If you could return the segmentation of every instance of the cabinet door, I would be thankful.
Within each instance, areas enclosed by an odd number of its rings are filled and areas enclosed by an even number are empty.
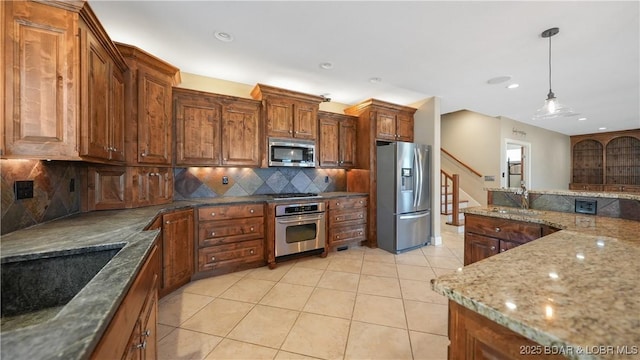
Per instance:
[[[295,112],[293,128],[294,132],[294,137],[304,139],[316,140],[317,136],[317,113],[318,105],[301,102],[295,103]]]
[[[82,120],[81,155],[108,160],[110,156],[110,142],[109,125],[110,121],[109,112],[109,84],[111,77],[111,69],[109,57],[90,31],[82,31],[86,36],[86,59],[83,55],[83,78],[86,82],[86,88],[82,88]]]
[[[414,138],[414,120],[412,116],[401,113],[396,116],[396,128],[397,140],[409,142],[413,142]]]
[[[464,259],[464,264],[465,266],[491,256],[499,253],[500,246],[500,242],[499,240],[466,232],[465,234]]]
[[[340,157],[340,165],[343,167],[356,167],[357,149],[357,125],[354,119],[340,121],[339,141]]]
[[[396,139],[396,115],[392,113],[388,113],[379,111],[376,117],[376,127],[377,131],[376,134],[376,138],[379,139],[395,141]]]
[[[193,99],[177,98],[175,101],[175,111],[174,115],[176,126],[176,165],[220,165],[220,159],[221,106],[212,102]]]
[[[164,291],[171,291],[168,289],[174,289],[188,282],[193,272],[194,252],[194,219],[193,210],[184,210],[163,215],[162,236],[163,243],[162,266],[163,274],[161,288]]]
[[[141,340],[140,353],[140,358],[144,360],[157,359],[157,335],[158,303],[158,290],[157,286],[158,282],[158,276],[156,275],[153,282],[154,285],[149,293],[144,306],[140,315],[140,324],[141,331],[140,336]]]
[[[153,205],[171,202],[173,195],[173,172],[172,168],[154,168],[149,177],[149,190],[151,202]]]
[[[289,100],[276,98],[271,98],[267,100],[266,110],[267,122],[267,134],[268,136],[289,138],[293,136],[293,102]]]
[[[139,65],[137,82],[138,88],[138,162],[152,164],[171,164],[171,147],[172,129],[170,117],[171,111],[171,80],[165,76],[155,71]]]
[[[122,209],[126,207],[125,189],[126,175],[126,169],[123,167],[104,166],[106,167],[88,167],[88,203],[89,210]]]
[[[341,140],[339,137],[339,123],[336,119],[326,118],[320,118],[319,123],[320,128],[319,135],[319,165],[325,167],[338,167],[340,163],[339,143]]]
[[[78,26],[78,15],[74,12],[30,1],[7,1],[2,5],[6,12],[2,20],[2,25],[6,30],[2,43],[2,55],[4,59],[5,85],[6,92],[4,96],[5,110],[2,119],[4,147],[3,156],[21,155],[52,159],[78,159],[77,134],[79,74],[78,67],[79,59],[77,30]]]
[[[500,242],[500,252],[504,252],[508,250],[516,247],[520,245],[521,245],[521,243],[502,240]]]
[[[259,106],[252,104],[235,103],[224,107],[222,130],[222,143],[223,165],[259,166],[259,143]]]

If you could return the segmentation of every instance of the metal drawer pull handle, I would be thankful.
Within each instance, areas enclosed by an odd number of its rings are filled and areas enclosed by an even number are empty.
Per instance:
[[[495,230],[495,232],[499,232],[502,230],[498,227],[496,227]]]

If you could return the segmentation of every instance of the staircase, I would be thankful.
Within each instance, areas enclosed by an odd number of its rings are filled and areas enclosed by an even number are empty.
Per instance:
[[[453,194],[451,190],[445,188],[450,185],[441,184],[443,188],[441,192],[441,214],[446,216],[446,223],[453,226]],[[458,209],[460,210],[466,208],[469,204],[469,200],[465,199],[458,199]],[[458,226],[464,226],[464,213],[460,212],[458,214]]]

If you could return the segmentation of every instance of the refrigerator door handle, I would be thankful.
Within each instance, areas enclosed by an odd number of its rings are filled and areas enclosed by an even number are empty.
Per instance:
[[[416,208],[421,204],[422,200],[423,172],[422,174],[423,169],[422,158],[420,149],[417,146],[415,149],[415,153],[417,164],[416,169],[417,177],[416,175],[417,180],[416,195],[416,202],[414,206]]]
[[[400,220],[404,220],[415,219],[425,217],[430,215],[430,211],[426,211],[426,212],[420,214],[404,215],[400,215],[399,218]]]

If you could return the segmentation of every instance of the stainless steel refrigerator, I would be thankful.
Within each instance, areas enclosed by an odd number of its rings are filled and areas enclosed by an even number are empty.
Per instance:
[[[398,253],[426,245],[430,242],[432,226],[430,183],[431,183],[430,164],[430,146],[404,142],[387,143],[377,142],[377,241],[380,248],[394,253]]]

